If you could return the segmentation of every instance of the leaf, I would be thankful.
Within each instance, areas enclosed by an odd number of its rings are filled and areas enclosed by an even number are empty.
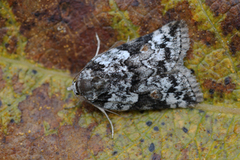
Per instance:
[[[174,1],[146,1],[140,0],[122,1],[118,0],[100,1],[85,1],[63,0],[59,2],[55,1],[40,1],[10,0],[8,1],[0,1],[0,137],[0,156],[4,159],[48,159],[52,157],[56,159],[206,159],[240,159],[240,153],[240,99],[239,80],[240,32],[240,5],[239,1],[212,1],[208,0]],[[112,140],[109,122],[103,114],[85,101],[79,106],[73,107],[79,99],[65,89],[71,84],[73,78],[91,59],[95,54],[97,48],[95,34],[98,33],[101,41],[101,52],[110,48],[115,42],[139,37],[155,30],[168,22],[182,19],[188,24],[191,47],[185,59],[185,64],[188,68],[193,70],[204,94],[204,102],[191,109],[168,109],[160,111],[148,111],[120,112],[120,116],[109,114],[115,129],[115,134]]]

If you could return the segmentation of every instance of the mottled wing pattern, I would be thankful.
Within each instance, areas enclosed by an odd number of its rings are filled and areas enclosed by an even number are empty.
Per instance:
[[[189,47],[188,29],[186,25],[183,21],[175,21],[166,25],[150,34],[141,37],[115,48],[109,50],[93,58],[86,66],[79,75],[76,86],[80,94],[94,105],[106,109],[123,111],[126,110],[142,110],[168,108],[185,107],[190,106],[202,101],[202,94],[196,81],[190,70],[183,66],[183,60]]]
[[[183,21],[176,21],[169,23],[161,28],[147,35],[138,38],[130,42],[117,47],[117,49],[130,52],[130,58],[127,60],[126,65],[134,67],[138,67],[145,66],[152,69],[162,73],[171,71],[177,63],[183,63],[183,58],[184,58],[189,47],[188,29],[186,25]]]

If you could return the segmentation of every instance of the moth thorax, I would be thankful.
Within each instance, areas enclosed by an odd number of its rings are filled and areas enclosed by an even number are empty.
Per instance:
[[[83,96],[89,100],[93,100],[97,99],[100,94],[104,92],[108,92],[107,91],[106,85],[107,87],[107,83],[104,79],[97,77],[95,77],[91,79],[80,79],[78,85],[79,86],[78,88],[82,96]]]

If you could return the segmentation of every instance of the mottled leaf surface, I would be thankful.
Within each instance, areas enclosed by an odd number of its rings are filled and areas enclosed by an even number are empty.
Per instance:
[[[88,1],[66,0],[42,0],[38,1],[20,0],[0,0],[0,159],[156,159],[240,159],[240,37],[240,0],[191,0],[187,1],[149,0],[92,0]],[[66,90],[73,78],[91,59],[95,54],[97,48],[96,33],[100,36],[101,44],[100,53],[124,40],[133,39],[151,32],[172,20],[185,20],[188,25],[191,42],[191,46],[184,63],[188,68],[193,70],[204,94],[204,102],[191,109],[171,109],[159,111],[129,112],[119,112],[120,116],[109,113],[109,115],[114,124],[115,134],[112,140],[109,122],[102,113],[86,102],[72,109],[79,99]]]

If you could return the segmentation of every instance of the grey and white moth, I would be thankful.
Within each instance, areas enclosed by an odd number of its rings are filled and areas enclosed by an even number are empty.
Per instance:
[[[95,56],[83,69],[77,78],[73,81],[72,86],[67,89],[69,90],[73,90],[76,95],[80,95],[96,107],[100,109],[107,117],[112,127],[112,136],[113,134],[113,126],[105,111],[106,110],[126,111],[127,110],[146,110],[172,108],[194,106],[197,103],[203,101],[203,95],[195,78],[191,73],[192,72],[183,65],[183,60],[189,48],[189,43],[188,28],[184,21],[175,21],[165,25],[154,32],[138,38],[122,45],[116,48],[113,48],[101,54]]]

